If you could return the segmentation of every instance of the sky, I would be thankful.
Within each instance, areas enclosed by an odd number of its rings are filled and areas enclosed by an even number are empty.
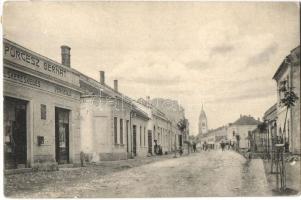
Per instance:
[[[253,2],[249,3],[235,3],[223,2],[219,3],[199,2],[34,2],[5,2],[3,10],[3,31],[4,37],[43,55],[60,62],[60,45],[67,45],[71,47],[71,67],[99,81],[99,71],[104,69],[107,84],[113,86],[113,79],[119,79],[119,91],[135,99],[148,96],[152,98],[160,97],[177,100],[185,109],[185,113],[190,123],[190,133],[196,135],[198,132],[198,118],[203,104],[208,120],[208,125],[210,129],[225,125],[234,121],[242,114],[262,118],[264,112],[276,102],[276,84],[272,77],[286,55],[300,43],[299,36],[299,8],[297,3],[272,2],[264,3]]]

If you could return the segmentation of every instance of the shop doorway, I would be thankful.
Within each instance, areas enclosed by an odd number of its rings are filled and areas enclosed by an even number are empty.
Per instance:
[[[56,161],[60,164],[65,164],[69,163],[69,110],[64,109],[60,108],[55,108],[55,141],[56,157]]]
[[[183,145],[182,135],[179,135],[179,146],[182,147]]]
[[[27,161],[27,125],[26,127],[27,119],[26,115],[27,105],[27,101],[9,97],[4,97],[4,149],[5,165],[5,169],[25,168]]]

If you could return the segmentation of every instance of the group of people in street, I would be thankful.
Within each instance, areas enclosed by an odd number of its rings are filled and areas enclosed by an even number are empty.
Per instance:
[[[223,152],[225,149],[230,150],[235,150],[235,143],[231,141],[227,142],[224,142],[223,140],[220,142],[220,146]]]
[[[227,142],[226,142],[222,140],[220,143],[220,148],[222,151],[229,150],[235,150],[235,143],[231,141]],[[208,151],[213,150],[218,148],[218,146],[213,144],[208,144],[205,140],[202,144],[200,149],[198,150],[204,151]],[[190,150],[193,153],[197,152],[197,147],[198,143],[194,141],[194,142],[189,143],[188,147],[188,154]],[[160,145],[159,146],[155,140],[155,142],[154,149],[155,155],[163,155],[162,148]],[[183,155],[184,151],[184,146],[179,146],[176,150],[177,154],[178,152],[180,156]]]

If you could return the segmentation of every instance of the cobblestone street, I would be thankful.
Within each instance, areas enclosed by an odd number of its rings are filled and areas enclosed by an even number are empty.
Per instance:
[[[218,151],[202,152],[172,159],[172,155],[165,156],[158,158],[153,157],[140,161],[130,161],[134,164],[131,164],[127,161],[117,162],[110,167],[104,164],[96,166],[91,166],[84,168],[78,168],[66,169],[56,172],[25,174],[13,175],[7,176],[6,181],[7,196],[14,197],[182,197],[205,196],[268,196],[272,195],[268,186],[265,175],[262,160],[257,159],[248,161],[243,157],[235,152],[231,151]],[[22,187],[14,188],[14,181],[22,181]],[[52,177],[50,178],[40,178],[44,176]]]

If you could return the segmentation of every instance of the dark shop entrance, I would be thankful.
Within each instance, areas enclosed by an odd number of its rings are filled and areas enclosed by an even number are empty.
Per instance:
[[[55,107],[55,141],[56,157],[56,161],[60,164],[65,164],[69,163],[69,112],[71,111],[64,109]]]
[[[9,97],[4,97],[4,131],[4,149],[5,169],[25,168],[27,163],[27,127],[26,125],[27,121],[26,117],[27,103],[29,102],[22,100],[18,99]]]

